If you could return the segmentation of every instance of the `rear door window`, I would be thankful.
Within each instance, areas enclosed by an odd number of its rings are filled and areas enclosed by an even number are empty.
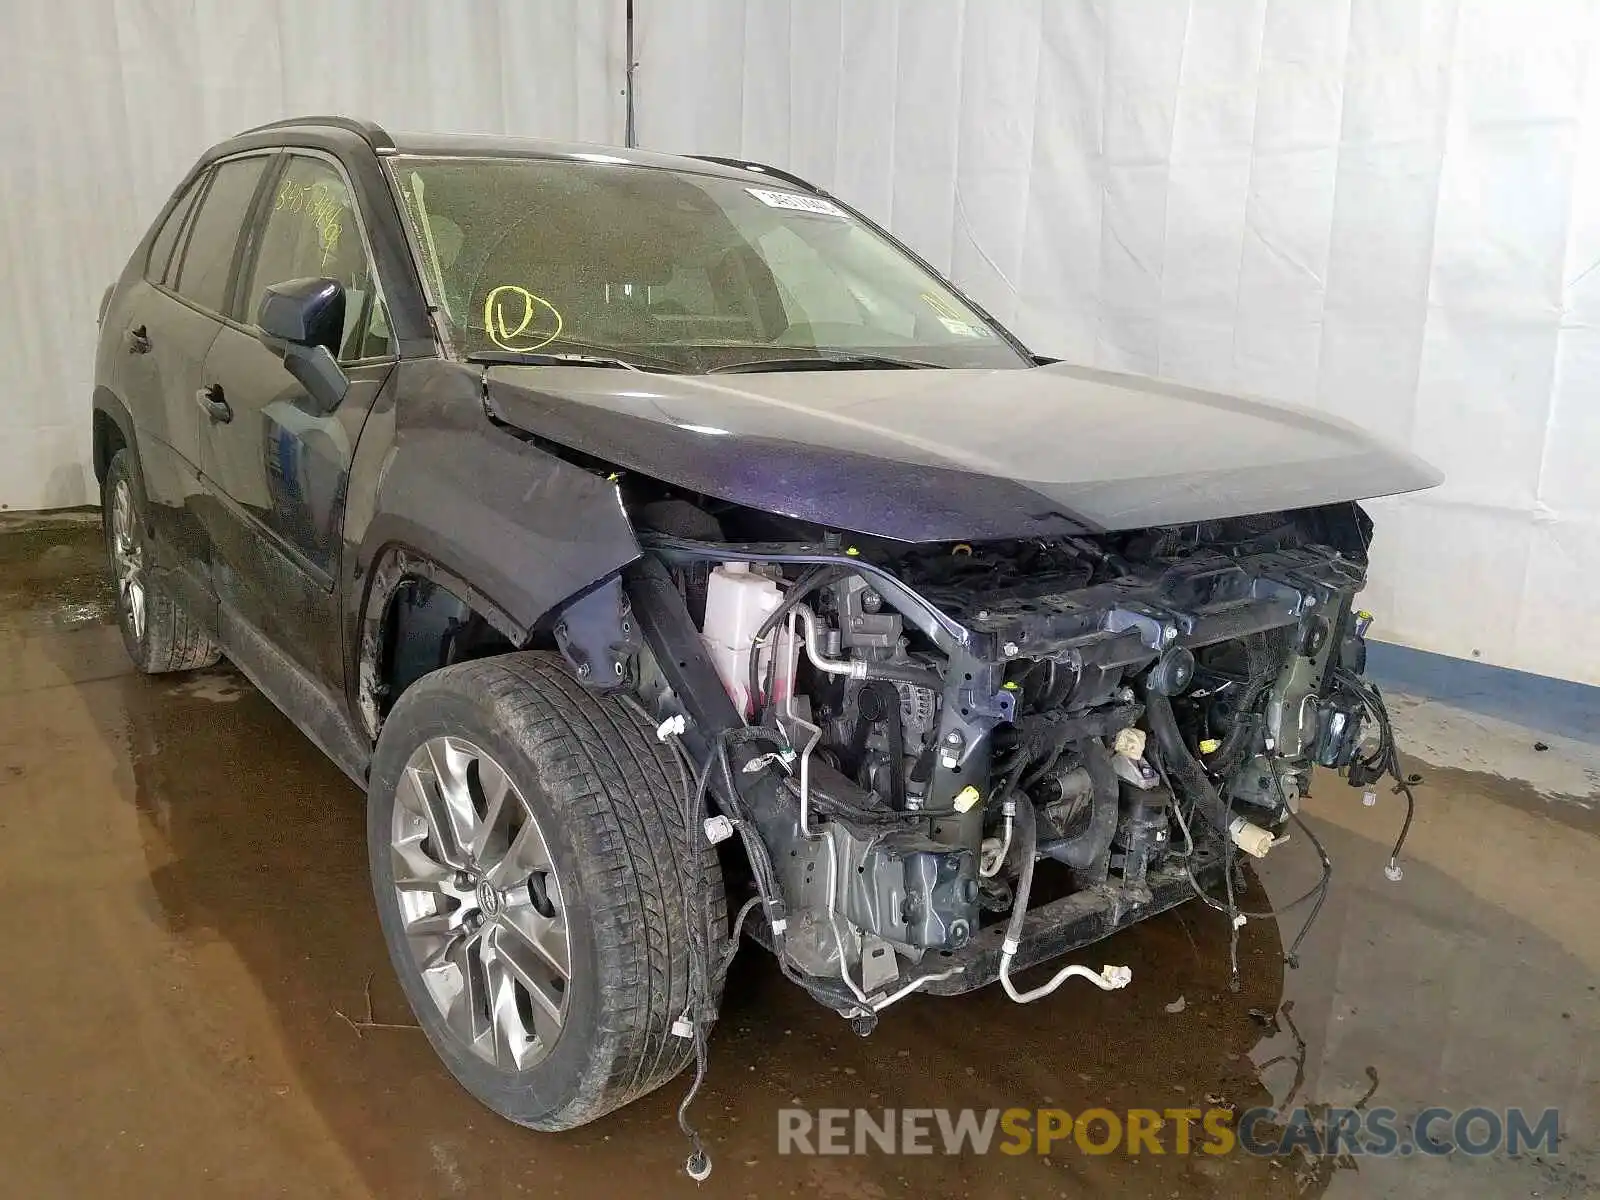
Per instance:
[[[258,156],[226,161],[215,169],[210,186],[202,199],[183,250],[176,278],[176,291],[191,303],[214,313],[225,313],[239,239],[267,158]]]

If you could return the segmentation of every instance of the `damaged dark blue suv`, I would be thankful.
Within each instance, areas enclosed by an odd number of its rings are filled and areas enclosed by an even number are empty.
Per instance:
[[[1363,784],[1396,764],[1380,696],[1362,677],[1367,617],[1355,610],[1372,529],[1357,500],[1436,484],[1432,469],[1346,425],[1308,412],[1038,359],[978,307],[857,211],[796,178],[763,165],[496,138],[395,135],[347,118],[303,118],[249,131],[211,149],[184,180],[103,301],[94,406],[94,451],[127,651],[146,672],[202,668],[225,654],[366,792],[373,893],[394,966],[418,1020],[455,1077],[501,1115],[544,1130],[584,1123],[667,1082],[703,1049],[741,935],[775,953],[786,976],[863,1032],[909,992],[954,994],[997,981],[1019,1002],[1038,999],[1075,974],[1104,989],[1128,984],[1126,969],[1069,967],[1023,991],[1011,975],[1198,895],[1228,911],[1236,853],[1266,854],[1321,763]]]

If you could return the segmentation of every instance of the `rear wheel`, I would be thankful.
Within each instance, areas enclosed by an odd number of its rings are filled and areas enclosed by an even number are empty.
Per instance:
[[[391,958],[414,1014],[453,1076],[486,1105],[517,1123],[551,1131],[581,1125],[666,1083],[692,1058],[692,1043],[670,1032],[688,1005],[691,963],[685,901],[695,870],[712,901],[710,924],[725,924],[725,902],[714,852],[686,835],[672,754],[622,702],[588,693],[553,654],[519,653],[461,664],[429,674],[405,691],[383,726],[369,786],[368,835],[375,899]]]
[[[220,657],[220,649],[151,571],[150,553],[144,497],[127,448],[117,451],[108,467],[102,489],[102,514],[104,537],[117,588],[117,617],[129,656],[140,670],[151,674],[211,667]]]

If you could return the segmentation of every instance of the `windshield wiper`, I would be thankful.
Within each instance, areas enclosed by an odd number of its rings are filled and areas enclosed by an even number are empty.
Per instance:
[[[886,369],[944,369],[938,364],[884,356],[860,354],[831,354],[824,357],[772,357],[742,361],[711,368],[705,373],[748,373],[815,370]]]
[[[545,366],[571,366],[617,368],[635,371],[675,372],[675,368],[640,363],[617,357],[562,352],[486,350],[471,353],[466,356],[468,362],[485,365]]]

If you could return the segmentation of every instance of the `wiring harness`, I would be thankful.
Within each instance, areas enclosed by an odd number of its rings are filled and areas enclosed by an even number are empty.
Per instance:
[[[1351,786],[1366,786],[1388,775],[1394,780],[1394,792],[1406,798],[1406,813],[1400,832],[1392,850],[1386,873],[1391,880],[1397,881],[1403,876],[1398,860],[1410,832],[1415,812],[1415,798],[1411,787],[1421,780],[1419,776],[1407,775],[1402,768],[1390,717],[1380,690],[1377,685],[1349,671],[1337,671],[1337,679],[1356,696],[1375,720],[1379,730],[1379,742],[1370,754],[1357,757],[1348,768],[1347,777]]]
[[[1241,910],[1236,903],[1233,854],[1224,852],[1225,900],[1219,900],[1203,890],[1187,862],[1184,866],[1192,889],[1207,906],[1227,916],[1230,922],[1230,986],[1237,991],[1239,984],[1237,949],[1238,931],[1245,919],[1258,920],[1281,917],[1309,902],[1313,905],[1283,958],[1291,969],[1299,967],[1298,952],[1322,911],[1332,881],[1332,860],[1315,832],[1287,801],[1278,771],[1269,772],[1280,808],[1306,836],[1318,855],[1321,874],[1309,890],[1281,905],[1262,911]],[[1347,781],[1353,786],[1364,787],[1387,775],[1395,781],[1394,791],[1406,798],[1406,814],[1384,873],[1396,883],[1404,876],[1398,862],[1412,825],[1416,803],[1412,787],[1420,778],[1403,773],[1391,721],[1379,687],[1351,672],[1339,670],[1335,678],[1359,699],[1378,727],[1379,737],[1371,752],[1357,757],[1347,769]],[[1196,804],[1192,797],[1187,816],[1181,804],[1173,807],[1187,846],[1183,858],[1192,857],[1193,841],[1190,830]],[[1156,765],[1168,789],[1176,796],[1164,762],[1158,761]],[[1230,822],[1234,804],[1230,795],[1225,809]]]

